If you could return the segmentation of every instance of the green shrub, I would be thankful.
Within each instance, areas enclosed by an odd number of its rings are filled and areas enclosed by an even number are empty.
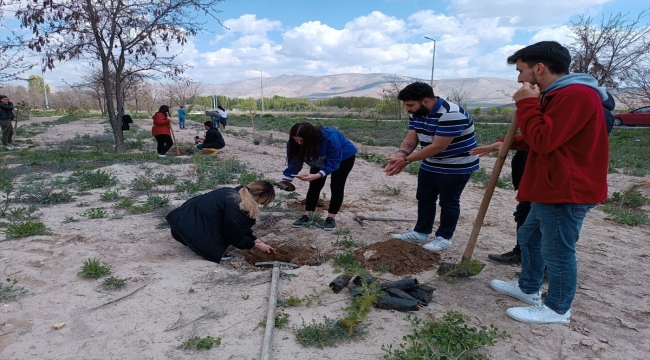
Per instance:
[[[215,338],[210,336],[207,336],[203,338],[195,336],[183,342],[183,345],[195,348],[199,350],[210,350],[213,346],[217,346],[221,345],[221,338],[219,337]]]
[[[501,332],[494,326],[469,327],[466,323],[462,313],[455,311],[448,311],[441,320],[435,320],[430,322],[424,321],[416,317],[407,316],[406,318],[414,327],[413,333],[402,338],[406,343],[401,343],[398,349],[393,349],[392,345],[382,345],[382,349],[385,353],[384,360],[426,360],[433,359],[437,360],[450,359],[481,360],[486,357],[480,352],[485,346],[492,346],[500,339],[505,339],[510,336],[505,332]]]
[[[7,239],[16,238],[38,235],[51,235],[51,230],[45,226],[42,222],[38,221],[33,221],[29,220],[27,221],[13,223],[8,225],[5,231],[6,237]]]
[[[90,259],[85,260],[81,269],[77,275],[81,277],[90,278],[99,278],[105,276],[111,275],[111,265],[102,265],[98,259],[92,259],[88,258]]]
[[[98,207],[100,208],[90,208],[79,215],[87,217],[90,219],[98,219],[106,217],[107,213],[104,208]]]
[[[118,290],[122,288],[126,285],[126,282],[128,279],[111,276],[111,277],[105,279],[103,284],[105,289],[108,290]]]
[[[27,293],[27,290],[23,287],[19,287],[15,285],[19,282],[16,279],[6,278],[6,283],[0,282],[0,301],[4,301],[11,300],[15,299],[17,296],[22,295]]]
[[[99,188],[104,188],[109,187],[115,185],[118,181],[116,177],[110,173],[102,170],[91,171],[89,170],[84,170],[80,171],[76,171],[71,176],[75,178],[74,182],[76,183],[78,190],[87,190]]]

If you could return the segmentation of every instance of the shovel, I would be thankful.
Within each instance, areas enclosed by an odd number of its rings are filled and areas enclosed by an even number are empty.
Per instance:
[[[517,122],[514,114],[503,143],[500,148],[498,157],[496,161],[487,186],[468,241],[460,264],[452,263],[442,263],[437,272],[438,275],[443,276],[463,278],[469,277],[479,274],[485,265],[476,260],[472,261],[472,257],[481,228],[495,188],[515,135],[517,128]]]

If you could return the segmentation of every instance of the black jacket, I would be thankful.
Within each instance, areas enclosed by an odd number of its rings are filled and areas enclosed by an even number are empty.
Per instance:
[[[207,260],[219,263],[228,246],[231,245],[240,249],[253,249],[256,238],[251,231],[256,221],[249,217],[247,213],[239,208],[240,198],[238,191],[241,187],[236,188],[221,188],[190,199],[167,215],[166,220],[170,224],[172,236],[181,243],[187,246],[196,253]]]
[[[12,120],[16,117],[15,116],[13,112],[14,107],[12,102],[8,102],[6,105],[0,102],[0,120]]]
[[[210,148],[221,149],[225,146],[225,142],[222,135],[218,129],[213,127],[208,129],[206,133],[205,139],[203,142],[203,148]]]

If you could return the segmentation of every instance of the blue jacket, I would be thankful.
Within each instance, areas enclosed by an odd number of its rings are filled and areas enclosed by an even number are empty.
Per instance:
[[[178,112],[178,116],[179,120],[181,117],[182,119],[186,118],[186,110],[182,108],[180,108],[176,111]]]
[[[338,169],[342,161],[354,156],[357,152],[356,147],[336,129],[328,127],[323,127],[319,137],[319,150],[318,159],[304,159],[312,168],[320,168],[319,172],[323,178]],[[292,181],[292,176],[297,174],[302,170],[294,168],[295,162],[293,160],[283,172],[283,180]],[[287,141],[287,148],[289,144]]]

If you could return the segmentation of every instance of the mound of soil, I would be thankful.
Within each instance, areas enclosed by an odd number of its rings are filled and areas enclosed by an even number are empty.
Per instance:
[[[420,245],[397,239],[391,239],[386,241],[373,244],[362,247],[354,251],[355,258],[367,268],[377,271],[382,264],[388,265],[390,274],[398,275],[415,274],[427,270],[431,270],[437,268],[440,262],[440,255],[425,249]]]
[[[240,251],[247,263],[254,265],[257,262],[275,261],[292,263],[299,266],[306,265],[313,266],[322,264],[325,260],[322,254],[316,249],[309,246],[298,243],[288,243],[276,244],[270,243],[268,244],[276,249],[276,254],[263,253],[259,251]]]

